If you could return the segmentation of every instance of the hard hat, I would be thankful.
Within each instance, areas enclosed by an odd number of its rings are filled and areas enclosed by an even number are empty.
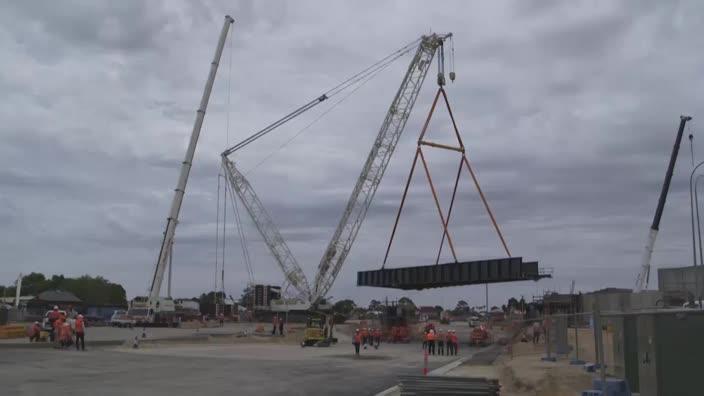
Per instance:
[[[62,325],[65,327],[69,326],[69,324],[70,323],[66,322]]]
[[[82,319],[83,317],[83,315],[82,314],[78,314],[77,317]]]
[[[357,329],[355,329],[356,332],[360,332],[359,331],[358,327]]]
[[[37,321],[35,321],[34,324],[39,324],[39,322]]]
[[[53,310],[58,310],[58,306],[55,305],[53,308]]]

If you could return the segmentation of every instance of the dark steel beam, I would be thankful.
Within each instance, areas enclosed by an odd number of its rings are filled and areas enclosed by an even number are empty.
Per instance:
[[[412,267],[390,268],[357,272],[357,286],[381,287],[408,290],[419,290],[433,288],[492,283],[522,281],[531,280],[536,281],[543,278],[551,277],[552,275],[540,272],[537,261],[523,262],[522,257],[510,257],[512,258],[493,259]]]

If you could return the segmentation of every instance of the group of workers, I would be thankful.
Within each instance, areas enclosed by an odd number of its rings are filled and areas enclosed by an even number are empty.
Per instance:
[[[48,319],[50,327],[49,338],[51,342],[55,342],[58,348],[64,349],[70,347],[74,342],[77,350],[85,350],[85,321],[83,315],[79,314],[72,320],[66,317],[66,313],[58,310],[58,306],[54,306],[52,311],[49,312]],[[35,341],[40,341],[42,328],[39,322],[34,322],[29,331],[30,342]]]
[[[423,348],[429,355],[435,355],[437,345],[437,354],[445,356],[445,350],[448,356],[456,356],[458,352],[458,339],[455,330],[448,330],[446,333],[439,329],[436,334],[435,329],[431,328],[423,333]]]
[[[355,348],[355,355],[359,356],[360,352],[360,347],[366,350],[368,345],[378,349],[381,342],[382,333],[380,329],[376,328],[357,328],[353,336],[353,344]]]

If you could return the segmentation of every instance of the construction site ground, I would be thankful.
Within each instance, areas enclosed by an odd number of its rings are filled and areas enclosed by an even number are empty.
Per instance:
[[[424,365],[420,343],[398,344],[382,344],[378,350],[371,348],[361,351],[361,357],[354,357],[349,333],[355,324],[336,326],[339,343],[330,347],[300,347],[301,327],[292,326],[292,332],[286,337],[270,336],[271,324],[262,324],[266,333],[252,336],[258,326],[254,324],[231,324],[223,328],[191,329],[146,329],[147,337],[141,338],[142,329],[90,328],[87,332],[87,351],[57,350],[46,344],[30,348],[27,340],[4,340],[0,345],[0,370],[3,374],[3,394],[32,395],[49,392],[54,394],[95,395],[98,388],[101,395],[146,394],[160,395],[209,393],[213,394],[302,395],[322,394],[355,395],[375,394],[396,384],[397,375],[420,374]],[[456,357],[430,356],[428,366],[431,370],[454,361]],[[460,349],[460,357],[468,357],[477,350],[464,345]],[[136,336],[141,339],[139,349],[133,349],[130,342]],[[103,341],[92,346],[91,341]],[[242,336],[246,330],[250,335]]]
[[[583,390],[591,389],[593,373],[588,373],[584,370],[582,365],[570,365],[571,356],[559,356],[556,362],[541,361],[542,357],[546,356],[544,343],[535,345],[531,342],[515,342],[512,351],[506,346],[497,346],[497,352],[501,352],[494,355],[478,353],[459,366],[444,374],[449,376],[494,378],[500,380],[502,396],[569,396],[580,395]],[[589,331],[580,331],[580,351],[588,359],[593,356],[593,337]]]

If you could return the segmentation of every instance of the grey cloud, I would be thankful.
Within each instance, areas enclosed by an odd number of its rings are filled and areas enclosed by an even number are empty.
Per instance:
[[[681,112],[696,116],[691,128],[696,136],[704,86],[699,76],[704,60],[696,50],[701,28],[699,2],[648,2],[613,4],[538,2],[427,5],[290,3],[284,2],[135,2],[104,3],[19,2],[6,5],[2,9],[0,82],[5,98],[1,105],[0,175],[0,279],[9,284],[17,272],[40,271],[71,274],[96,273],[125,284],[130,295],[142,293],[155,261],[168,208],[223,14],[234,15],[231,73],[228,45],[213,92],[177,231],[174,262],[176,295],[192,296],[210,288],[215,256],[215,207],[220,151],[429,29],[454,32],[457,81],[446,88],[468,153],[513,252],[555,268],[555,280],[490,286],[491,303],[498,304],[510,295],[536,296],[546,289],[566,289],[573,278],[581,291],[607,286],[631,287]],[[406,56],[249,174],[249,178],[311,279],[409,60]],[[355,288],[355,271],[380,267],[419,131],[436,89],[429,76],[358,239],[331,294],[338,298],[397,297],[405,293]],[[441,232],[436,210],[419,168],[389,257],[392,265],[419,265],[434,261]],[[688,145],[683,144],[653,261],[656,267],[689,264]],[[497,257],[503,253],[475,191],[465,174],[450,227],[462,258]],[[247,171],[329,106],[329,102],[235,155],[236,162]],[[283,279],[249,219],[243,215],[257,280],[274,283]],[[235,296],[247,281],[235,226],[228,222],[227,286]],[[420,302],[454,305],[460,296],[483,305],[483,288],[471,287],[406,293]],[[455,158],[427,152],[443,207],[447,206],[456,167]],[[430,130],[446,142],[447,121],[439,112]],[[697,136],[694,142],[697,157],[704,151]],[[229,111],[229,141],[225,127]]]

